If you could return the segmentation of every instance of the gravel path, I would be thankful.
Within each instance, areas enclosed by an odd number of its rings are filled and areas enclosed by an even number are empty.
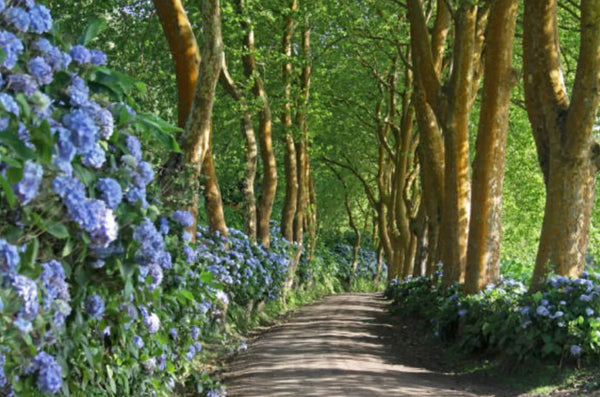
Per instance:
[[[283,325],[274,328],[249,344],[248,350],[236,357],[225,375],[225,381],[229,397],[282,396],[470,396],[493,395],[493,387],[483,384],[473,385],[470,381],[455,375],[435,372],[419,367],[420,357],[407,357],[415,352],[403,343],[401,335],[394,324],[394,319],[386,310],[387,302],[378,294],[344,294],[330,296],[316,304],[304,307]]]

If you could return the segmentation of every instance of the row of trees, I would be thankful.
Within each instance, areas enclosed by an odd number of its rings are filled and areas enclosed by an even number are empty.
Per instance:
[[[598,147],[593,134],[598,97],[599,4],[597,0],[567,1],[448,1],[442,0],[289,2],[233,0],[191,2],[154,0],[153,5],[146,2],[105,0],[88,4],[93,10],[123,21],[114,37],[141,36],[140,43],[124,44],[116,56],[124,63],[130,59],[132,71],[160,88],[143,99],[159,110],[176,107],[168,98],[178,98],[178,122],[184,131],[179,138],[184,154],[170,159],[163,175],[164,188],[184,191],[171,180],[183,163],[192,164],[185,188],[201,180],[210,228],[226,233],[225,218],[235,223],[236,201],[241,201],[245,232],[269,246],[269,219],[280,217],[285,238],[302,243],[306,230],[312,243],[316,232],[316,199],[318,195],[322,230],[340,227],[347,211],[350,227],[358,233],[370,231],[390,267],[389,277],[432,274],[438,261],[444,263],[444,286],[463,281],[468,292],[475,292],[498,280],[500,255],[529,259],[523,246],[532,247],[541,233],[532,285],[534,289],[549,271],[573,277],[581,273],[587,250],[593,209]],[[162,32],[175,61],[176,81],[172,81],[172,64],[164,55]],[[64,21],[75,21],[78,12],[55,0],[55,7],[64,7]],[[139,57],[153,51],[155,61],[139,68]],[[508,249],[501,246],[503,230],[509,239]],[[505,170],[508,166],[507,192],[503,193]],[[509,221],[501,221],[504,203]],[[241,128],[243,140],[231,138]],[[278,182],[278,175],[285,175],[285,188]],[[195,201],[187,200],[192,210],[198,207]],[[114,9],[130,10],[115,16]],[[532,163],[535,155],[542,172]]]
[[[406,4],[401,3],[391,12],[373,3],[365,9],[386,22],[387,36],[375,36],[372,29],[356,33],[371,42],[377,40],[387,42],[385,63],[359,49],[356,53],[375,78],[380,96],[368,118],[358,120],[373,131],[378,141],[376,184],[371,184],[350,159],[328,161],[353,173],[363,185],[370,205],[374,209],[378,237],[390,267],[390,277],[432,274],[436,263],[444,263],[443,286],[457,282],[464,283],[466,292],[474,293],[499,280],[502,227],[502,200],[511,93],[521,77],[512,62],[517,18],[522,39],[523,104],[528,113],[546,188],[545,212],[531,289],[536,289],[549,272],[574,277],[581,275],[586,257],[594,199],[598,147],[593,134],[598,103],[600,2],[584,1],[575,8],[573,3],[526,1],[521,11],[517,1],[460,2],[407,0]],[[559,22],[579,24],[567,37],[580,42],[578,55],[568,54],[568,60],[576,64],[574,75],[565,76],[561,63],[561,48],[559,44]],[[470,126],[477,123],[475,148],[470,150]],[[567,83],[573,86],[569,94]]]

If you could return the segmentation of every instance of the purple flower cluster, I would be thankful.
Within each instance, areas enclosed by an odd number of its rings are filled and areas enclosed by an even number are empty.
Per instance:
[[[94,319],[99,320],[104,316],[105,306],[104,302],[100,296],[96,294],[90,296],[86,299],[85,306],[86,313],[90,315],[90,317]]]
[[[32,372],[38,372],[37,386],[43,393],[54,394],[58,393],[62,387],[62,370],[54,358],[50,355],[44,352],[39,352],[33,360],[33,365]]]

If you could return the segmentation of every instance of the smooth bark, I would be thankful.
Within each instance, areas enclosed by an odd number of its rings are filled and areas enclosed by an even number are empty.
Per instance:
[[[472,294],[483,290],[487,284],[498,282],[500,275],[500,246],[502,234],[502,193],[505,170],[505,153],[509,122],[509,109],[512,89],[516,82],[512,65],[514,35],[518,5],[518,0],[494,1],[490,14],[485,40],[486,47],[484,81],[475,156],[473,167],[472,196],[465,284],[465,291]]]

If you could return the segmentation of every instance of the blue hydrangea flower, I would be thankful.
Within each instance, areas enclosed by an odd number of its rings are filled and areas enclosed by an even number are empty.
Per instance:
[[[10,7],[4,11],[3,15],[6,22],[14,27],[18,30],[22,32],[26,32],[29,30],[30,22],[30,17],[28,13],[23,9],[19,7]]]
[[[68,129],[72,131],[72,140],[77,149],[78,153],[85,154],[93,150],[95,146],[98,132],[98,127],[88,113],[82,110],[77,109],[68,114],[63,117],[63,122]]]
[[[5,58],[2,62],[2,66],[8,69],[12,69],[16,64],[18,60],[19,55],[24,51],[24,47],[20,39],[12,33],[7,31],[0,30],[0,46],[5,53]]]
[[[55,48],[48,39],[44,38],[38,38],[32,45],[32,49],[39,52],[43,54],[45,54],[49,52],[54,48]]]
[[[574,356],[578,356],[580,355],[582,350],[580,346],[576,345],[572,345],[570,348],[570,353]]]
[[[62,198],[66,198],[69,194],[73,194],[85,198],[85,185],[75,177],[65,177],[59,176],[54,179],[52,185],[52,189],[58,196]]]
[[[100,197],[103,199],[109,208],[114,209],[121,203],[123,196],[122,188],[118,181],[114,179],[110,178],[100,178],[98,181],[97,186],[101,193]]]
[[[178,332],[176,328],[170,328],[168,332],[169,332],[170,337],[175,340],[179,339],[178,338]]]
[[[149,333],[154,334],[159,331],[160,325],[160,320],[156,314],[154,313],[150,313],[146,315],[145,314],[143,321],[147,328],[149,332]]]
[[[159,265],[164,269],[169,271],[172,267],[172,258],[170,253],[168,252],[163,252],[161,256],[159,261]]]
[[[188,351],[185,354],[185,358],[189,361],[190,361],[194,358],[196,354],[196,350],[193,345],[192,345],[188,347]]]
[[[195,250],[191,247],[187,245],[185,245],[183,249],[184,249],[184,254],[186,258],[186,262],[189,264],[190,264],[194,263],[197,259],[197,254]]]
[[[196,326],[192,326],[191,331],[191,336],[193,340],[197,340],[199,337],[200,333],[200,329]]]
[[[136,335],[132,338],[132,342],[135,347],[139,349],[142,349],[144,346],[144,342],[142,338],[140,336]]]
[[[23,301],[23,305],[19,312],[19,317],[29,321],[35,319],[39,311],[38,291],[36,283],[32,280],[22,275],[18,274],[12,277],[12,288]]]
[[[40,352],[34,359],[34,370],[38,371],[38,375],[37,386],[43,393],[54,394],[58,393],[62,387],[62,372],[61,368],[52,356],[44,352]]]
[[[170,229],[168,220],[166,218],[162,217],[160,217],[159,220],[159,230],[162,235],[166,235],[168,234]]]
[[[49,309],[54,300],[59,299],[66,301],[70,301],[69,287],[66,281],[63,267],[61,263],[55,260],[43,263],[42,266],[43,270],[39,278],[44,291],[43,298],[43,307],[47,310]]]
[[[40,185],[42,181],[43,173],[43,167],[31,160],[27,160],[24,166],[22,179],[16,184],[13,187],[15,195],[23,204],[27,204],[38,195]]]
[[[89,50],[85,47],[81,45],[76,45],[72,47],[70,51],[70,55],[74,61],[80,64],[87,64],[91,62],[91,54]]]
[[[192,239],[192,235],[188,231],[184,231],[182,234],[182,240],[186,242],[190,242]]]
[[[0,92],[0,104],[4,109],[5,111],[14,115],[18,117],[20,114],[20,109],[17,103],[12,96],[6,93],[2,92],[1,94]]]
[[[167,361],[167,355],[163,353],[163,354],[158,357],[157,360],[157,367],[159,371],[163,371],[166,367]]]
[[[86,300],[85,305],[85,309],[87,313],[93,318],[99,320],[104,316],[105,306],[104,302],[100,296],[96,294],[89,296]]]
[[[130,135],[126,138],[126,146],[131,155],[138,161],[140,161],[142,156],[141,149],[141,144],[139,140],[135,136],[131,135]]]
[[[148,290],[152,291],[158,287],[161,283],[163,278],[163,274],[162,269],[159,264],[152,263],[149,267],[149,273],[151,277],[151,283]]]
[[[589,302],[594,298],[590,295],[582,294],[579,299],[583,302]]]
[[[87,230],[90,234],[93,247],[108,247],[118,236],[118,225],[112,209],[106,207],[103,201],[95,200],[91,200],[87,203],[93,202],[98,205],[96,214],[98,221],[97,225],[92,230]]]
[[[83,106],[89,102],[89,89],[87,85],[83,79],[76,75],[72,79],[67,91],[70,98],[70,104],[74,106]]]
[[[184,227],[191,227],[194,223],[194,219],[191,213],[187,211],[182,210],[178,210],[174,212],[172,216],[174,220]]]
[[[588,308],[585,309],[586,315],[589,317],[593,316],[595,312],[594,311],[594,310],[588,307]]]
[[[53,150],[53,163],[62,171],[68,175],[71,175],[72,171],[72,161],[75,156],[77,151],[71,139],[71,133],[68,129],[60,128],[53,132],[59,137],[57,143]]]
[[[71,307],[66,301],[60,300],[56,300],[53,305],[54,311],[52,322],[53,321],[54,325],[57,329],[61,329],[64,325],[67,317],[71,314]]]
[[[154,179],[154,172],[151,165],[147,162],[141,161],[138,165],[134,173],[132,174],[134,185],[139,188],[143,188],[148,184]]]
[[[146,264],[155,263],[159,263],[164,251],[164,243],[163,236],[158,231],[152,222],[146,219],[136,227],[133,234],[133,239],[140,244],[140,251],[141,261]]]
[[[20,257],[18,247],[9,243],[4,239],[0,239],[0,275],[8,275],[14,273],[20,261]]]
[[[28,63],[28,69],[32,76],[35,77],[38,83],[44,85],[51,83],[53,79],[52,68],[46,62],[42,57],[38,56],[37,57],[31,58]]]
[[[7,379],[4,372],[4,364],[6,360],[6,359],[5,355],[0,355],[0,387],[4,387],[7,383]]]
[[[32,332],[33,330],[33,326],[31,321],[27,320],[20,316],[18,318],[13,321],[13,325],[23,334],[28,334]]]
[[[96,103],[96,102],[90,101],[85,105],[85,110],[93,116],[94,120],[99,127],[99,134],[101,138],[107,139],[111,136],[114,130],[114,119],[111,112]]]
[[[52,27],[53,21],[49,9],[43,5],[34,5],[29,9],[29,13],[30,25],[29,27],[32,32],[40,34],[50,31]]]
[[[536,312],[539,316],[545,317],[550,315],[550,313],[548,309],[544,306],[541,306],[541,305],[537,307]]]
[[[90,151],[85,154],[82,160],[82,163],[87,166],[96,169],[100,169],[106,161],[106,154],[103,148],[97,143],[95,143]]]
[[[90,49],[91,59],[91,63],[94,65],[105,65],[107,62],[107,57],[105,53],[101,51],[96,49],[92,49],[91,51]]]
[[[146,197],[146,191],[145,187],[140,188],[131,186],[127,191],[125,195],[125,198],[127,202],[134,205],[140,203],[142,208],[147,208],[148,204]]]
[[[7,77],[7,83],[9,88],[16,92],[21,92],[29,97],[35,94],[38,89],[38,85],[36,81],[33,77],[29,75],[19,74],[12,74]]]

